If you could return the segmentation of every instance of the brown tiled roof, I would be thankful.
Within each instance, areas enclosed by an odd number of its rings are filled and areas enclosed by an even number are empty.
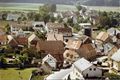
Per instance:
[[[14,27],[18,27],[22,28],[27,27],[31,27],[32,25],[32,21],[23,21],[19,23],[14,21],[9,21],[9,24],[13,26]]]
[[[5,35],[0,35],[0,42],[7,42],[7,36]]]
[[[62,41],[39,41],[37,44],[36,49],[37,47],[37,51],[45,51],[45,53],[50,54],[57,59],[58,62],[63,62],[63,55],[64,49],[64,45]]]
[[[24,37],[19,37],[15,38],[15,39],[19,45],[27,45],[28,43],[28,38]]]
[[[84,35],[78,39],[84,43],[82,44],[91,43],[92,43],[92,39],[89,37],[85,35]]]
[[[62,54],[64,51],[64,45],[62,41],[38,41],[37,46],[37,50],[39,51],[43,50],[44,51],[50,52],[52,54]]]
[[[97,54],[96,53],[95,47],[94,49],[92,45],[93,44],[83,44],[80,48],[80,53],[79,51],[80,57],[85,57],[87,59],[91,59],[95,58]]]

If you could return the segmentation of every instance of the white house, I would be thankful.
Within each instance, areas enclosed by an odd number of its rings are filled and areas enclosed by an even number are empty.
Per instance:
[[[32,25],[33,25],[33,29],[36,30],[44,31],[45,29],[45,23],[43,22],[33,22]]]
[[[7,15],[7,19],[5,20],[16,21],[17,21],[20,16],[21,18],[21,15],[19,14],[13,14],[11,13]]]
[[[119,32],[120,34],[120,31],[118,29],[114,28],[111,28],[107,30],[107,33],[111,36],[116,36]]]
[[[45,80],[77,80],[72,73],[73,71],[73,67],[66,69],[62,69],[59,71],[57,71],[47,77]],[[79,77],[79,80],[85,80],[82,75]]]
[[[112,58],[112,63],[111,67],[117,71],[120,71],[120,49],[112,55],[111,60]]]
[[[79,77],[82,73],[83,77],[86,77],[84,78],[93,77],[101,77],[102,75],[102,70],[101,70],[88,61],[84,58],[82,58],[80,59],[73,64],[74,67],[73,74],[75,74],[77,79],[79,79]]]
[[[45,62],[49,64],[48,65],[52,67],[54,69],[56,69],[57,65],[57,61],[52,55],[48,54],[49,55],[45,56],[42,60],[43,65]]]

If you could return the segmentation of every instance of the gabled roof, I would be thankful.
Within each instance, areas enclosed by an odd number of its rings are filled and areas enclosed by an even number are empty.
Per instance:
[[[47,80],[63,80],[63,79],[66,75],[70,74],[71,71],[72,73],[73,68],[68,69],[60,70],[60,71],[50,75],[45,79]]]
[[[43,58],[42,61],[45,62],[50,58],[51,59],[52,59],[57,62],[57,60],[51,55],[49,54]]]
[[[45,50],[43,51],[54,52],[50,54],[64,54],[59,52],[60,53],[55,53],[58,51],[64,51],[64,43],[61,41],[38,41],[37,46],[38,51]]]
[[[27,45],[28,43],[28,38],[26,37],[16,37],[15,39],[19,45]]]
[[[39,38],[33,33],[28,39],[29,43],[30,42],[33,40],[39,40]]]
[[[82,72],[92,66],[93,64],[88,61],[84,58],[82,58],[80,59],[73,64],[74,66]]]
[[[104,49],[104,52],[107,54],[109,51],[113,49],[113,47],[116,47],[114,45],[110,43],[105,43],[107,44],[103,45]]]
[[[109,37],[109,34],[106,32],[100,32],[96,38],[97,39],[102,41],[106,41]]]
[[[120,31],[118,29],[114,28],[111,28],[107,30],[108,34],[112,36],[117,35],[119,32],[120,34]]]
[[[51,33],[47,34],[47,41],[63,41],[63,34],[60,34]]]
[[[82,41],[76,40],[69,40],[66,46],[66,48],[75,49],[79,49],[82,43]]]
[[[8,40],[8,43],[13,40],[15,40],[13,36],[9,35],[7,36]]]
[[[112,55],[111,59],[116,61],[120,62],[120,49]]]
[[[27,45],[28,43],[28,38],[27,37],[23,37],[17,36],[19,37],[14,37],[10,35],[7,36],[8,40],[8,44],[14,45],[18,46],[16,45]]]
[[[81,45],[80,49],[79,54],[81,57],[85,57],[87,59],[91,60],[96,57],[97,54],[95,49],[92,44],[85,44]]]
[[[62,23],[53,23],[49,22],[46,24],[48,28],[64,28],[64,24]]]

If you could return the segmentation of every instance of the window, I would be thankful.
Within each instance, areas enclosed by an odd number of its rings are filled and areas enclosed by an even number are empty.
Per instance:
[[[96,71],[96,68],[94,68],[94,71]]]
[[[91,71],[92,69],[93,68],[88,69]]]
[[[66,57],[69,57],[69,53],[68,54],[67,52]]]

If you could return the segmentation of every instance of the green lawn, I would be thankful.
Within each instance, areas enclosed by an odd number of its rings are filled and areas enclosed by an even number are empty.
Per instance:
[[[0,80],[28,80],[31,74],[32,70],[34,70],[34,68],[29,68],[21,70],[18,70],[14,68],[9,68],[5,69],[0,69]],[[21,76],[22,79],[20,79]],[[20,71],[20,76],[19,74]]]
[[[35,76],[31,79],[34,80],[44,80],[44,76],[42,76],[38,75],[40,76]]]

